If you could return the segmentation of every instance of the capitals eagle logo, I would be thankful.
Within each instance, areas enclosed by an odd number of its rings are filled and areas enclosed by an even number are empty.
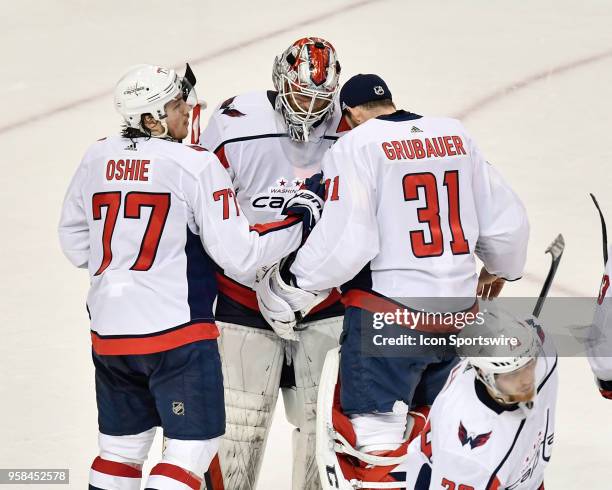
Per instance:
[[[458,431],[458,437],[463,447],[469,442],[471,450],[481,446],[487,443],[493,431],[477,435],[469,435],[467,430],[460,420]]]
[[[235,96],[224,101],[221,105],[219,109],[223,115],[226,115],[230,117],[241,117],[246,115],[235,108],[233,104]]]

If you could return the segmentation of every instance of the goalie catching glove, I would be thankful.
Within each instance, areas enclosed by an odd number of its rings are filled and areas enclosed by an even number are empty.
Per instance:
[[[255,288],[258,304],[263,317],[280,337],[289,340],[299,340],[295,331],[296,324],[313,308],[322,302],[328,297],[330,290],[312,292],[306,291],[285,283],[280,274],[280,267],[278,263],[269,267],[260,269],[257,273]]]

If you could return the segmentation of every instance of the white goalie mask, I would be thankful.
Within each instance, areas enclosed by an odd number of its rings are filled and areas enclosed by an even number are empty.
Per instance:
[[[459,355],[467,360],[471,366],[476,369],[476,376],[486,385],[497,400],[503,403],[514,403],[513,397],[521,392],[510,393],[508,388],[500,386],[501,382],[500,376],[504,375],[506,379],[520,376],[522,371],[534,368],[537,358],[542,352],[542,341],[539,334],[542,330],[535,318],[520,320],[504,310],[497,310],[484,312],[484,324],[480,325],[475,324],[466,326],[458,337],[462,339],[472,338],[476,342],[471,345],[464,345],[458,349]],[[480,338],[497,340],[497,345],[481,345],[476,341]],[[515,381],[515,385],[525,384],[525,380],[521,382]]]
[[[114,100],[115,108],[121,115],[129,127],[142,130],[141,119],[143,114],[150,114],[163,125],[165,132],[158,137],[165,137],[168,133],[168,128],[165,119],[167,117],[165,105],[176,98],[180,94],[183,100],[192,108],[198,103],[195,88],[195,76],[187,63],[185,75],[181,77],[172,69],[151,65],[142,64],[134,66],[120,79],[116,85],[114,93]]]
[[[301,142],[308,141],[309,133],[313,125],[331,115],[334,109],[334,98],[338,90],[339,83],[340,66],[334,47],[326,40],[314,37],[299,39],[280,55],[275,58],[273,69],[273,81],[278,94],[275,108],[283,117],[288,127],[289,136],[292,140]]]

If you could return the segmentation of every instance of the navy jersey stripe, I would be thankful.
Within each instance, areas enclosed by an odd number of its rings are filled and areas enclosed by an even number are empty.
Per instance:
[[[510,455],[526,422],[526,419],[522,419],[519,426],[511,446],[506,454],[491,476],[486,488],[488,490],[490,489],[498,473]]]
[[[287,133],[269,133],[271,134],[266,134],[247,136],[234,138],[226,140],[219,144],[217,148],[213,151],[216,153],[219,149],[228,144],[236,142],[253,140],[267,138],[285,138],[289,137]]]
[[[548,374],[545,377],[540,384],[537,389],[537,393],[539,393],[552,374],[555,370],[557,366],[558,360],[558,355],[557,357],[556,355],[554,364],[552,368]]]
[[[192,321],[205,319],[211,321],[213,320],[212,306],[217,294],[217,285],[215,264],[205,251],[199,236],[193,233],[186,227],[187,238],[185,248],[187,263],[186,271],[188,291],[188,303],[190,310],[190,317]]]

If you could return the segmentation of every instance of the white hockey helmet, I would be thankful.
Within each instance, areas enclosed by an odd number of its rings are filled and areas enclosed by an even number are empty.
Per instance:
[[[464,345],[458,349],[459,355],[468,361],[470,365],[476,369],[476,375],[499,399],[504,400],[508,394],[503,392],[499,387],[496,381],[496,375],[506,374],[515,372],[523,368],[538,357],[542,351],[541,328],[534,317],[523,320],[517,318],[505,310],[498,309],[494,311],[485,311],[483,324],[473,324],[466,327],[458,336],[465,341],[469,338],[476,339],[499,339],[492,345],[484,345],[478,342]]]
[[[340,65],[334,47],[326,40],[315,37],[307,37],[296,41],[280,55],[275,58],[273,69],[273,82],[278,94],[276,101],[276,110],[280,112],[288,126],[289,136],[296,141],[307,141],[310,130],[314,124],[330,116],[334,109],[334,98],[338,90],[339,84]],[[305,108],[303,100],[296,100],[296,96],[301,96],[310,99],[309,107]]]
[[[179,76],[175,70],[153,65],[142,64],[131,67],[122,77],[116,85],[114,93],[114,102],[116,110],[120,113],[129,127],[142,130],[141,121],[142,114],[150,114],[164,126],[166,135],[168,130],[164,120],[167,116],[165,106],[169,102],[174,99],[180,94],[185,102],[192,107],[197,104],[197,96],[195,92],[195,77],[187,63],[184,77]]]

